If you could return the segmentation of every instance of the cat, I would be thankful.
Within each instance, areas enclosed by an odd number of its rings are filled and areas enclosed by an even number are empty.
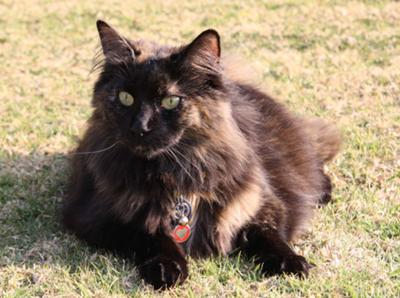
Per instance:
[[[181,283],[188,277],[187,255],[196,258],[229,254],[239,250],[256,261],[265,275],[288,274],[307,276],[311,266],[304,257],[295,253],[288,243],[300,234],[317,205],[327,203],[331,198],[331,183],[322,166],[338,153],[340,141],[338,132],[326,121],[302,119],[292,114],[281,104],[253,86],[231,78],[221,57],[220,35],[212,28],[203,32],[190,43],[183,46],[163,46],[143,40],[133,41],[122,36],[104,21],[98,20],[97,27],[101,42],[103,59],[97,66],[101,71],[95,84],[92,101],[93,113],[88,122],[88,127],[71,160],[71,173],[68,191],[62,207],[62,221],[65,228],[92,246],[108,250],[135,262],[141,277],[156,289],[165,289]]]

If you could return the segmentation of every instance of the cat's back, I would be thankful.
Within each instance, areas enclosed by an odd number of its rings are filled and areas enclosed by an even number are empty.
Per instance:
[[[260,90],[250,85],[237,83],[237,96],[232,99],[232,107],[233,115],[241,130],[253,145],[257,152],[263,151],[263,149],[270,149],[277,150],[284,154],[289,151],[296,151],[304,147],[309,149],[310,143],[306,135],[306,130],[303,128],[304,120],[288,110],[284,105]]]
[[[323,162],[319,157],[317,150],[313,143],[313,139],[306,127],[307,121],[291,112],[281,103],[254,87],[243,84],[237,84],[238,92],[238,97],[232,100],[232,106],[233,114],[241,130],[250,142],[274,188],[283,196],[287,198],[300,196],[298,194],[308,194],[321,192],[323,187],[323,179],[321,175]]]

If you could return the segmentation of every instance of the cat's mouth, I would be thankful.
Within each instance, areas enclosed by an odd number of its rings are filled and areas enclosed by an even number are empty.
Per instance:
[[[157,148],[150,147],[148,146],[137,145],[135,146],[128,146],[129,148],[135,155],[149,159],[151,159],[167,151],[167,147]]]
[[[139,138],[137,137],[133,139],[129,139],[122,142],[129,148],[129,150],[135,155],[149,159],[151,159],[164,154],[166,155],[170,154],[172,147],[178,144],[182,137],[184,132],[183,130],[176,135],[168,138],[168,140],[164,139],[157,142],[151,139],[151,136],[144,135]]]

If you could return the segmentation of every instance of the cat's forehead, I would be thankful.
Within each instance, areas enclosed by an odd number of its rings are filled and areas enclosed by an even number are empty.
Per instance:
[[[142,40],[135,41],[130,41],[132,46],[138,54],[135,58],[137,63],[143,63],[149,61],[154,61],[154,60],[166,58],[172,54],[176,51],[176,47],[161,45],[157,43],[152,41]]]

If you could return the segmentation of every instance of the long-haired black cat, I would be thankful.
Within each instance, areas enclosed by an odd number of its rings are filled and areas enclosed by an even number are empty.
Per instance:
[[[232,78],[226,70],[221,55],[219,34],[214,30],[206,30],[190,43],[179,47],[163,46],[147,41],[133,41],[121,36],[105,22],[98,20],[97,25],[105,59],[100,66],[101,74],[95,85],[92,103],[94,110],[85,133],[74,154],[68,194],[63,205],[63,224],[70,231],[91,245],[113,251],[135,262],[142,278],[156,288],[166,288],[185,281],[189,273],[185,256],[202,257],[219,254],[227,255],[235,248],[256,259],[265,274],[288,274],[307,275],[310,267],[305,258],[295,253],[288,243],[300,233],[315,206],[330,200],[331,190],[330,178],[323,173],[323,164],[332,159],[338,151],[339,138],[334,128],[320,120],[305,120],[292,115],[280,104],[256,88]]]

